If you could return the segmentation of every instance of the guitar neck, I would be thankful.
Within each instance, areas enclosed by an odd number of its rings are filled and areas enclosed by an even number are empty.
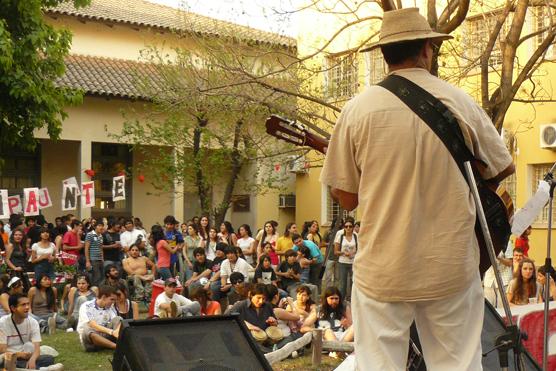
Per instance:
[[[310,133],[306,133],[306,139],[304,144],[309,147],[320,152],[320,153],[325,154],[328,146],[329,142],[326,138],[318,136],[314,134]]]

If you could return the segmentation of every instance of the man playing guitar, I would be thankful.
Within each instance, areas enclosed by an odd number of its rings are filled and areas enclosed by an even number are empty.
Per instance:
[[[372,86],[353,99],[345,106],[332,134],[321,176],[321,182],[331,187],[333,195],[346,210],[358,208],[361,221],[359,250],[354,263],[354,281],[352,295],[354,316],[356,365],[358,370],[404,370],[406,365],[410,325],[415,320],[428,370],[481,370],[481,335],[484,305],[478,268],[479,261],[478,244],[474,232],[476,213],[469,187],[448,150],[436,134],[407,106],[391,92],[379,86]],[[485,179],[500,181],[515,171],[512,159],[499,135],[485,113],[466,93],[430,74],[433,52],[440,42],[452,37],[434,32],[416,8],[385,12],[378,44],[392,74],[402,76],[423,88],[447,106],[457,120],[470,151],[485,164],[482,174]]]

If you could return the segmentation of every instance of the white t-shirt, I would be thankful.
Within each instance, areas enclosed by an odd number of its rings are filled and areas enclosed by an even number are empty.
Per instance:
[[[162,292],[162,293],[158,295],[155,301],[154,311],[155,315],[159,315],[159,306],[164,303],[168,304],[174,301],[178,307],[192,303],[192,301],[183,296],[179,294],[174,294],[171,298],[167,296],[165,292]]]
[[[341,240],[340,252],[349,252],[353,254],[356,252],[357,247],[356,242],[356,238],[355,234],[356,233],[352,234],[351,241],[348,241],[348,238],[342,233],[337,232],[334,242],[340,244]],[[349,264],[353,264],[354,258],[350,258],[345,256],[338,256],[338,262],[340,263]],[[343,240],[342,238],[343,235]]]
[[[237,239],[237,243],[238,247],[240,247],[243,253],[245,254],[245,252],[251,249],[252,245],[255,241],[255,239],[251,237],[247,236],[249,237]],[[245,260],[251,265],[255,264],[254,263],[253,255],[243,255],[245,256]]]
[[[89,321],[93,321],[97,324],[106,327],[117,315],[116,311],[113,305],[107,308],[103,308],[99,307],[96,302],[97,300],[96,298],[82,304],[79,310],[79,317],[77,331],[81,336],[85,326]]]
[[[24,343],[33,342],[41,342],[40,328],[38,323],[33,317],[27,317],[21,324],[16,325],[24,342],[22,343],[15,328],[10,315],[6,315],[0,318],[0,344],[7,345],[7,352],[20,352],[24,351]]]
[[[120,241],[123,248],[129,248],[132,244],[136,242],[139,236],[142,236],[141,240],[145,242],[146,242],[146,234],[142,230],[134,229],[131,232],[127,231],[123,232],[120,237]]]
[[[38,243],[34,243],[32,246],[32,251],[35,251],[37,256],[38,257],[46,255],[53,255],[54,253],[55,245],[51,242],[50,241],[49,247],[45,248],[43,247]]]
[[[243,274],[245,282],[249,281],[248,280],[250,265],[243,259],[238,257],[238,258],[235,264],[231,265],[229,260],[227,259],[222,262],[220,270],[221,277],[227,277],[227,283],[230,283],[230,275],[234,272],[239,272]]]

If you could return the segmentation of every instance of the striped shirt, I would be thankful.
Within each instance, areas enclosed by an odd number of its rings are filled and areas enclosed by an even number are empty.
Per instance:
[[[103,260],[102,257],[102,249],[103,239],[102,235],[97,235],[95,231],[90,231],[86,236],[85,242],[90,242],[89,251],[89,257],[91,261],[99,261]]]

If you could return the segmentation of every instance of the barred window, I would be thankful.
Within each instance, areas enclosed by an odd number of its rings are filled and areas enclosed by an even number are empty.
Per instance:
[[[327,58],[327,71],[325,81],[325,88],[328,99],[343,100],[353,97],[357,93],[359,85],[358,80],[358,61],[356,55],[352,54],[343,56]]]
[[[326,217],[324,222],[330,224],[338,217],[340,210],[340,205],[333,199],[331,195],[328,187],[326,187]],[[351,216],[355,218],[356,210],[351,211],[343,210],[342,218],[349,216]]]
[[[369,66],[369,83],[372,85],[376,84],[383,80],[387,73],[387,69],[385,63],[384,58],[380,49],[377,48],[367,53],[368,62]]]
[[[550,13],[547,8],[542,6],[536,7],[530,7],[531,16],[532,32],[537,32],[542,30],[550,26],[551,20],[551,13],[554,14],[555,12],[553,9]],[[547,35],[547,31],[546,30],[533,37],[533,47],[535,51],[542,42],[543,42]],[[556,42],[555,40],[547,51],[547,56],[552,56],[554,52],[553,46]]]
[[[467,19],[463,43],[464,48],[463,55],[467,61],[478,66],[480,62],[479,58],[485,49],[487,45],[491,33],[497,21],[498,12],[486,13],[474,18]],[[489,66],[496,69],[501,66],[503,57],[500,43],[506,36],[511,25],[512,18],[511,13],[506,19],[499,34],[489,58]]]

